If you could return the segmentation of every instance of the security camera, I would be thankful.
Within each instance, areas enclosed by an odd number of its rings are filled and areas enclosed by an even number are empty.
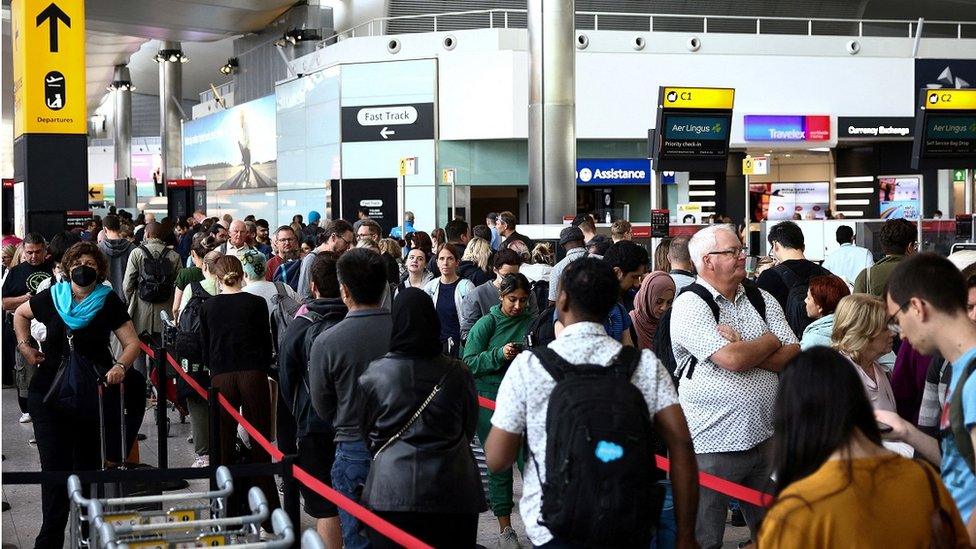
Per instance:
[[[454,49],[457,44],[457,38],[453,35],[448,35],[443,38],[442,43],[444,49],[449,51]]]
[[[641,36],[636,36],[632,42],[633,49],[637,51],[643,50],[646,44],[645,38]]]
[[[581,33],[577,35],[576,45],[578,49],[582,50],[588,47],[589,41],[587,35]]]
[[[859,53],[861,47],[859,42],[855,40],[851,40],[846,43],[846,50],[849,54],[854,55]]]
[[[399,39],[393,38],[388,41],[387,48],[389,53],[394,54],[398,53],[401,48],[401,43]]]
[[[687,42],[687,49],[690,51],[695,52],[699,50],[701,46],[701,40],[697,37],[690,37]]]

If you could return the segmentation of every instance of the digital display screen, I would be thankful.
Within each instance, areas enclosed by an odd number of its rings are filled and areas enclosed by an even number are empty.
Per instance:
[[[675,114],[665,113],[662,122],[662,137],[659,158],[679,158],[683,159],[696,158],[712,159],[726,156],[728,152],[728,142],[731,123],[731,116],[687,113]]]
[[[976,156],[976,116],[953,114],[934,114],[928,113],[925,118],[923,141],[923,156],[929,158],[947,158]]]

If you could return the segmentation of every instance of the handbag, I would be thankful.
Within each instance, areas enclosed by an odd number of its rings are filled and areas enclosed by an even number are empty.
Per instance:
[[[933,504],[933,509],[930,515],[931,534],[930,547],[937,549],[949,549],[956,546],[956,534],[954,524],[949,513],[942,507],[939,494],[934,476],[929,467],[923,463],[918,464],[923,470],[927,480]]]
[[[411,417],[402,428],[382,445],[373,457],[374,462],[384,450],[401,437],[414,422],[415,422],[441,389],[448,376],[457,368],[451,366],[442,376],[435,385],[431,392]]]
[[[67,343],[64,354],[54,379],[43,399],[44,405],[67,414],[77,414],[83,417],[91,417],[98,412],[98,384],[103,382],[105,373],[92,361],[80,354],[75,348],[73,340],[75,335],[69,328],[65,327],[65,338]]]

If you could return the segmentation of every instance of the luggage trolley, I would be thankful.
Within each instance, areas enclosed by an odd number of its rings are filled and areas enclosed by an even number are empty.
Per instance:
[[[101,520],[116,525],[145,525],[178,522],[187,522],[201,520],[207,512],[211,519],[224,518],[227,512],[227,499],[233,492],[234,487],[231,473],[227,467],[221,466],[216,469],[214,477],[217,490],[193,493],[174,493],[158,495],[96,499],[83,498],[82,485],[79,478],[75,475],[70,476],[67,481],[69,504],[69,547],[93,547],[83,535],[82,526],[85,521],[93,524],[89,536],[94,538],[97,534],[90,511],[86,517],[85,511],[89,511],[92,502],[97,502]],[[125,508],[147,504],[160,504],[163,509],[138,511]]]
[[[92,526],[98,529],[98,538],[92,537],[92,549],[177,549],[215,546],[258,549],[289,548],[296,539],[291,521],[283,510],[277,509],[271,516],[274,538],[262,540],[259,534],[260,524],[269,518],[269,510],[266,498],[259,488],[253,486],[247,495],[251,514],[239,517],[227,517],[181,522],[170,522],[151,524],[125,524],[117,525],[103,519],[104,515],[99,500],[92,500],[89,504],[89,514]]]

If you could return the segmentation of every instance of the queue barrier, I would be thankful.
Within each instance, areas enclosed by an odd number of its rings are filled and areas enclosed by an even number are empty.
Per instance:
[[[429,545],[391,523],[327,485],[295,463],[295,456],[285,454],[240,414],[216,388],[205,389],[189,376],[163,346],[152,347],[140,341],[141,351],[156,364],[157,418],[159,453],[159,468],[154,470],[94,471],[77,474],[83,482],[189,478],[207,478],[211,469],[168,469],[167,462],[166,389],[168,368],[162,367],[167,363],[200,397],[208,401],[216,401],[248,434],[251,440],[261,446],[276,463],[236,465],[229,467],[235,475],[254,476],[265,474],[281,474],[285,481],[284,508],[294,524],[301,524],[298,509],[298,494],[293,483],[299,482],[322,497],[330,501],[382,535],[408,549],[433,549]],[[699,485],[753,505],[768,507],[773,500],[772,496],[704,472],[699,472]],[[39,484],[43,482],[64,482],[72,472],[4,472],[2,484]],[[216,408],[210,407],[211,461],[219,464],[219,446],[214,440],[220,428],[219,414]],[[665,471],[670,471],[670,459],[657,455],[656,466]],[[478,396],[479,407],[495,410],[495,401]]]

